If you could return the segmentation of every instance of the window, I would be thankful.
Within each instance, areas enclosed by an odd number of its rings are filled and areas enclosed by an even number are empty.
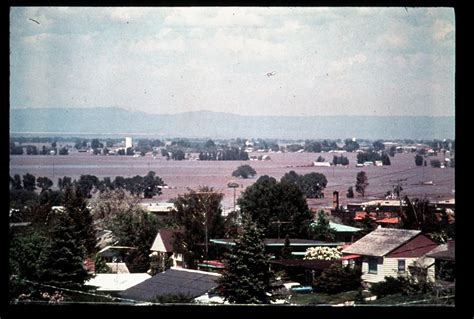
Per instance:
[[[369,258],[368,263],[368,273],[371,274],[377,274],[377,258]]]
[[[405,273],[405,260],[403,259],[399,260],[398,261],[398,273]]]

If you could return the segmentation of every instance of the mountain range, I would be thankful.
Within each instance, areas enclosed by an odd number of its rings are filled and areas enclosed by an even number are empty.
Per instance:
[[[152,114],[113,107],[91,107],[87,108],[10,108],[10,134],[44,134],[72,136],[76,134],[121,136],[125,135],[167,137],[226,138],[247,137],[281,139],[313,139],[326,138],[331,139],[353,137],[367,139],[434,139],[455,138],[455,118],[451,116],[441,117],[417,116],[261,116],[251,116],[209,111],[201,111],[172,114]]]

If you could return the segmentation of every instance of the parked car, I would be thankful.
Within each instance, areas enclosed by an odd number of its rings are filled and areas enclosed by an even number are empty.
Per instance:
[[[297,286],[292,286],[290,289],[291,293],[292,292],[301,294],[312,293],[313,289],[311,286],[295,285]]]

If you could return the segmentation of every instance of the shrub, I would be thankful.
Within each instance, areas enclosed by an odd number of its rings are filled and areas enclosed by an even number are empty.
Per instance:
[[[322,292],[330,294],[334,294],[339,293],[345,291],[358,290],[361,285],[361,271],[360,267],[351,268],[348,266],[343,266],[339,263],[335,263],[324,270],[320,276],[313,281],[314,290],[318,292]]]
[[[311,247],[306,250],[306,253],[304,259],[307,260],[334,260],[340,258],[342,255],[340,251],[336,248],[324,247]]]

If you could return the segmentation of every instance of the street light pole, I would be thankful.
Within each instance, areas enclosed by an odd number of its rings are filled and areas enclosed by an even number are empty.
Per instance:
[[[235,183],[236,182],[231,182],[230,184],[229,182],[227,186],[230,188],[233,188],[234,189],[233,206],[233,210],[235,213],[236,205],[236,188],[239,187],[239,184]]]

